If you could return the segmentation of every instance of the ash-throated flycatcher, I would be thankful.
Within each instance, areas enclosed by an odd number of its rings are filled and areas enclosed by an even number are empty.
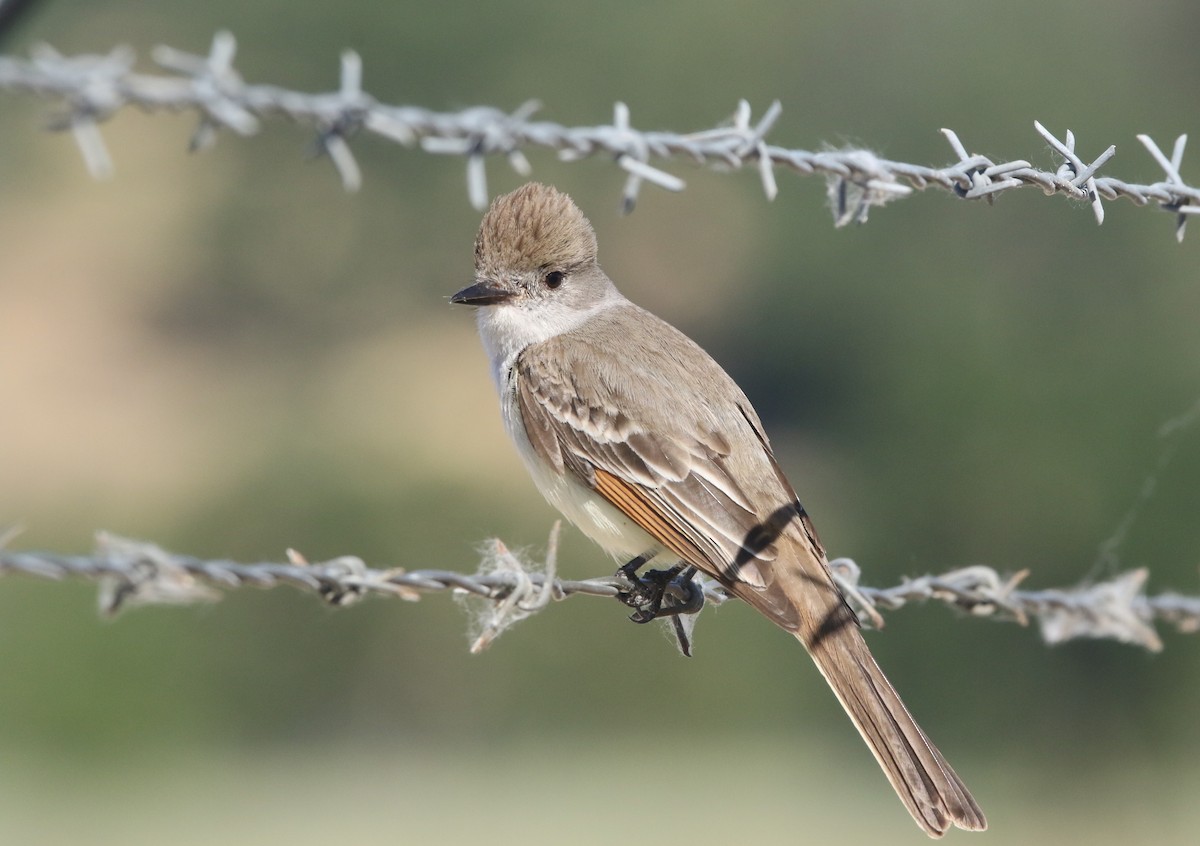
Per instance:
[[[554,506],[611,554],[643,561],[657,558],[698,568],[794,636],[806,647],[918,825],[935,838],[953,825],[974,831],[986,828],[985,817],[962,782],[915,722],[871,655],[852,612],[831,577],[823,548],[812,524],[775,459],[760,420],[743,392],[714,360],[678,330],[624,298],[598,265],[594,229],[569,197],[550,187],[530,183],[492,203],[475,240],[475,282],[452,296],[451,302],[477,306],[478,328],[491,363],[506,426],[538,488]]]

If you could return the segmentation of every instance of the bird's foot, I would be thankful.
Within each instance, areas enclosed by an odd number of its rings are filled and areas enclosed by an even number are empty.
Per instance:
[[[639,577],[636,571],[646,562],[639,557],[618,569],[618,574],[626,578],[631,584],[631,589],[617,593],[619,600],[635,610],[629,619],[642,625],[656,619],[694,613],[700,610],[704,601],[703,592],[692,579],[696,568],[680,565],[664,570],[652,570]]]

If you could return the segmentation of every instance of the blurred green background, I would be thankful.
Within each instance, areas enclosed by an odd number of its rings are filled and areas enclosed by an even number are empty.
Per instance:
[[[466,202],[464,165],[363,137],[354,144],[367,178],[360,194],[344,194],[327,162],[305,162],[307,134],[284,122],[189,157],[192,117],[125,113],[104,128],[118,171],[107,183],[89,179],[69,137],[39,132],[46,104],[0,96],[0,525],[24,524],[15,548],[83,552],[101,527],[206,558],[278,559],[293,546],[314,560],[355,553],[375,565],[473,570],[485,537],[538,551],[553,519],[505,439],[471,316],[445,300],[469,279],[477,214]],[[739,606],[703,615],[695,659],[682,660],[658,631],[628,624],[616,603],[577,600],[524,622],[482,656],[467,655],[464,618],[447,596],[334,610],[288,590],[236,592],[214,606],[134,610],[113,623],[97,620],[90,585],[0,580],[0,843],[524,843],[925,842],[796,643]],[[646,186],[634,215],[618,216],[622,174],[602,159],[569,165],[533,152],[535,176],[572,193],[598,229],[602,264],[627,294],[699,339],[748,390],[831,553],[857,558],[870,585],[979,562],[1032,572],[1029,585],[1055,587],[1145,564],[1154,590],[1197,591],[1200,428],[1163,440],[1158,429],[1200,398],[1200,233],[1178,246],[1169,215],[1114,201],[1101,229],[1087,207],[1025,191],[970,205],[933,191],[873,212],[869,225],[833,230],[819,180],[779,172],[780,198],[766,203],[752,170],[727,176],[673,164],[690,186],[677,196]],[[943,165],[953,157],[937,129],[952,126],[972,152],[1057,165],[1031,124],[1075,130],[1085,159],[1117,143],[1110,174],[1151,183],[1162,175],[1133,136],[1198,132],[1200,6],[1189,2],[627,3],[162,2],[43,0],[2,45],[15,54],[42,40],[69,54],[162,43],[202,53],[219,27],[237,35],[245,78],[314,92],[334,88],[340,50],[361,52],[367,90],[382,100],[443,110],[543,100],[542,117],[568,124],[605,124],[619,98],[641,128],[685,131],[713,126],[746,97],[761,111],[777,97],[785,109],[771,140],[796,148],[862,143],[893,159]],[[964,619],[934,606],[897,612],[869,641],[908,703],[988,811],[991,843],[1194,843],[1199,820],[1198,642],[1166,631],[1161,655],[1103,641],[1044,648],[1034,630]],[[613,565],[574,529],[565,533],[561,567],[577,576],[608,573]],[[1100,553],[1156,468],[1156,486],[1110,558]],[[488,169],[493,195],[523,182],[499,160]]]

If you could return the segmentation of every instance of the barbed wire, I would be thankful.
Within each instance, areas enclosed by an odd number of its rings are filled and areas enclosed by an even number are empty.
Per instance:
[[[1182,240],[1188,216],[1200,212],[1200,189],[1187,184],[1180,173],[1187,135],[1177,137],[1169,159],[1148,135],[1136,136],[1166,174],[1164,180],[1150,184],[1130,183],[1098,172],[1117,152],[1111,145],[1089,162],[1078,152],[1074,134],[1068,129],[1061,140],[1035,120],[1035,130],[1062,160],[1055,171],[1040,170],[1024,159],[1000,162],[969,152],[953,130],[941,129],[958,160],[941,168],[890,161],[864,149],[808,151],[767,144],[766,138],[782,111],[778,100],[755,122],[749,102],[742,100],[727,124],[687,134],[635,130],[626,104],[616,102],[612,124],[578,127],[529,120],[541,105],[531,100],[510,113],[487,105],[454,112],[436,112],[422,107],[384,104],[362,90],[362,59],[351,50],[341,54],[339,90],[315,95],[271,85],[247,84],[233,66],[237,43],[229,32],[217,32],[207,56],[194,55],[161,45],[151,55],[163,73],[134,73],[134,51],[121,46],[104,55],[64,56],[45,44],[34,49],[29,60],[0,56],[0,89],[62,100],[66,108],[50,122],[50,129],[71,131],[90,173],[99,178],[112,174],[113,164],[97,125],[131,105],[147,111],[194,111],[200,119],[190,144],[193,151],[211,146],[221,129],[245,136],[256,133],[262,119],[278,116],[317,127],[316,148],[332,161],[347,191],[359,188],[363,177],[348,141],[362,130],[429,153],[466,156],[468,197],[481,210],[489,202],[484,159],[500,154],[523,176],[532,171],[523,150],[542,147],[569,161],[607,153],[626,173],[622,208],[631,211],[644,181],[675,192],[686,187],[683,179],[650,164],[652,159],[684,159],[696,165],[731,170],[755,166],[768,199],[777,196],[776,167],[802,175],[824,175],[835,225],[866,222],[870,209],[930,187],[945,189],[961,199],[990,201],[1008,190],[1036,186],[1047,195],[1060,195],[1090,203],[1099,224],[1104,220],[1103,200],[1126,198],[1140,206],[1152,203],[1175,215],[1177,239]]]
[[[436,569],[374,569],[353,555],[312,564],[294,550],[287,550],[287,561],[244,564],[226,560],[207,560],[171,553],[154,544],[100,533],[90,556],[5,549],[14,534],[0,535],[0,575],[19,574],[53,580],[83,578],[100,582],[99,609],[107,617],[134,606],[216,601],[227,591],[243,587],[272,588],[285,585],[315,594],[331,605],[348,606],[374,594],[415,602],[428,592],[451,591],[458,597],[478,599],[470,650],[480,652],[508,628],[556,602],[577,595],[617,598],[628,604],[639,586],[620,575],[569,581],[557,576],[557,543],[559,527],[556,523],[550,534],[544,559],[538,563],[494,539],[485,545],[478,570],[472,574]],[[1054,644],[1077,638],[1111,639],[1157,652],[1163,647],[1154,623],[1167,624],[1184,633],[1200,632],[1200,598],[1171,593],[1146,596],[1147,569],[1132,570],[1105,581],[1064,589],[1020,590],[1028,570],[1005,576],[988,566],[978,565],[912,579],[884,589],[860,585],[860,569],[851,559],[839,558],[830,563],[836,580],[867,626],[882,627],[881,611],[898,610],[912,603],[936,601],[974,616],[1027,624],[1036,619],[1045,643]],[[663,606],[682,652],[690,655],[692,627],[703,605],[722,605],[731,596],[715,581],[700,578],[690,581],[675,579],[668,585]]]

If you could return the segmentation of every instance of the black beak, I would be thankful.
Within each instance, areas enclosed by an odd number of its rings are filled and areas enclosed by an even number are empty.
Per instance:
[[[502,303],[510,299],[515,295],[515,291],[488,280],[483,280],[469,286],[452,295],[450,299],[450,303],[478,306],[492,305]]]

